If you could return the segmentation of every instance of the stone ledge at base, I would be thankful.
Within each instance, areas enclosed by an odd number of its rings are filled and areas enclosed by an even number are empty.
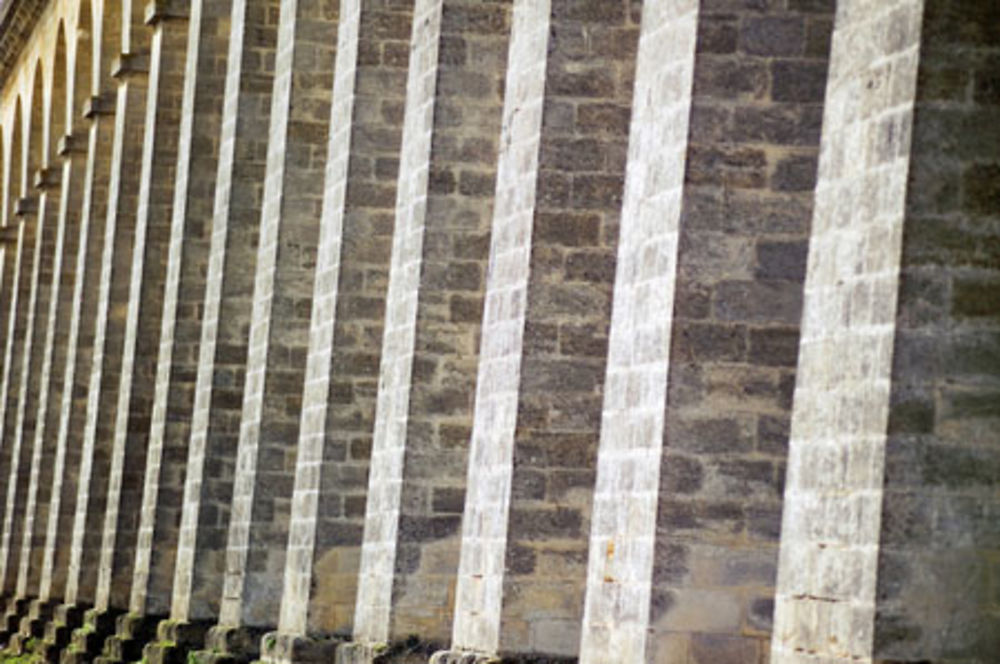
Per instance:
[[[519,655],[511,654],[493,655],[457,650],[449,650],[436,652],[429,660],[429,664],[577,664],[579,660],[575,657],[571,657],[548,655]]]
[[[61,654],[60,661],[64,664],[88,664],[102,652],[105,640],[115,632],[117,619],[123,612],[112,609],[100,609],[92,608],[85,612],[82,626],[73,632],[69,646]]]
[[[432,655],[441,649],[441,645],[422,641],[415,636],[392,644],[370,644],[354,642],[343,643],[337,650],[336,657],[336,664],[426,664]]]
[[[316,639],[305,636],[276,632],[269,632],[262,637],[260,648],[262,661],[268,664],[326,664],[334,660],[337,649],[343,643],[342,639],[335,638],[325,639]]]
[[[191,622],[180,620],[164,619],[157,625],[156,634],[156,639],[146,644],[143,650],[143,658],[150,664],[186,664],[188,653],[204,648],[206,634],[211,625],[207,622]]]
[[[204,650],[192,651],[188,659],[196,664],[232,664],[248,662],[258,659],[260,653],[259,646],[261,638],[268,630],[264,628],[244,627],[224,625],[217,625],[210,628],[206,633],[205,637]]]

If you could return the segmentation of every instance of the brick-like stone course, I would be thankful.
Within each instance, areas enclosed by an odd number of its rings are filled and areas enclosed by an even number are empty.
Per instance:
[[[163,310],[141,511],[130,611],[165,616],[171,609],[187,456],[198,364],[205,281],[212,228],[213,185],[218,166],[218,146],[223,96],[230,2],[191,3],[185,56],[174,196],[163,298]],[[165,15],[153,19],[167,24],[156,29],[175,30],[176,16]]]
[[[41,461],[41,441],[36,447],[37,411],[39,399],[42,395],[42,372],[47,331],[47,314],[52,293],[52,279],[58,229],[59,189],[46,187],[35,192],[38,197],[38,213],[36,221],[33,266],[22,366],[21,393],[18,403],[16,426],[17,435],[11,454],[16,460],[18,474],[17,481],[12,477],[8,484],[8,490],[17,485],[17,492],[12,503],[8,493],[8,507],[14,506],[16,517],[23,520],[19,528],[15,525],[11,532],[10,549],[17,549],[17,568],[7,570],[17,577],[15,593],[19,598],[37,595],[42,547],[31,545],[40,522],[36,515],[39,465]],[[11,463],[11,473],[15,473],[15,463]]]
[[[989,86],[1000,43],[996,8],[933,2],[843,3],[837,13],[806,287],[806,301],[792,431],[775,621],[774,661],[797,662],[822,656],[826,661],[986,661],[998,650],[995,597],[970,590],[986,587],[984,573],[997,551],[990,515],[995,509],[996,478],[984,469],[996,468],[997,433],[995,408],[980,408],[996,396],[997,309],[986,292],[996,278],[996,212],[981,204],[994,184],[1000,137],[996,131],[972,131],[970,127],[996,127],[998,103]]]
[[[171,612],[171,618],[180,621],[218,620],[225,568],[225,555],[242,408],[257,245],[267,154],[267,136],[270,115],[279,9],[279,0],[234,0],[231,13],[217,173],[214,182],[214,201],[199,354],[189,446]]]
[[[271,117],[250,330],[242,416],[219,626],[259,628],[274,626],[280,608],[281,582],[288,536],[296,452],[312,303],[311,297],[322,206],[327,136],[336,47],[337,11],[326,2],[282,0],[278,30]]]
[[[27,453],[19,443],[21,439],[16,428],[23,409],[24,394],[22,386],[31,356],[30,330],[33,317],[31,307],[33,273],[40,237],[37,231],[37,199],[27,197],[27,173],[39,165],[37,155],[28,150],[27,172],[15,172],[19,181],[11,187],[22,192],[14,207],[14,221],[17,225],[16,257],[12,287],[0,398],[2,402],[0,420],[0,477],[6,476],[4,488],[4,521],[0,545],[0,582],[4,596],[11,597],[15,594],[20,550],[20,536],[23,525],[23,500],[27,482],[27,472],[18,473],[18,469],[27,466]],[[32,123],[36,130],[27,132],[32,143],[41,140],[40,109]],[[36,99],[41,93],[41,80],[36,78]],[[15,121],[22,121],[19,113]]]
[[[75,258],[78,277],[74,285],[73,304],[68,314],[69,322],[63,391],[59,406],[59,420],[53,476],[52,498],[46,542],[46,556],[43,562],[42,583],[64,588],[59,596],[72,604],[82,592],[82,599],[92,601],[97,566],[89,558],[85,577],[83,560],[78,558],[76,567],[71,566],[72,541],[78,494],[78,480],[81,468],[83,435],[88,408],[88,396],[94,348],[99,286],[107,214],[110,159],[104,159],[102,148],[112,141],[114,124],[111,117],[92,117],[89,122],[85,171],[79,226],[78,251]]]
[[[36,448],[38,522],[34,541],[26,541],[27,545],[37,549],[40,556],[37,597],[45,601],[61,599],[65,589],[65,565],[60,566],[58,574],[53,574],[55,546],[48,546],[53,521],[60,522],[61,497],[56,499],[66,467],[65,447],[59,455],[61,407],[67,392],[66,366],[70,353],[72,315],[78,274],[82,274],[78,260],[84,185],[87,164],[86,153],[79,150],[60,150],[56,145],[61,170],[59,221],[51,300],[47,318],[48,329],[42,377],[43,393],[39,399],[37,415]],[[90,75],[80,75],[78,70],[64,95],[70,94],[81,87],[89,93]],[[73,129],[61,122],[59,139],[64,139]],[[71,109],[77,108],[74,100],[63,97],[57,103],[68,104]],[[71,118],[79,131],[80,121]],[[80,49],[89,45],[84,39]]]
[[[113,442],[115,437],[119,388],[121,380],[124,342],[138,201],[140,169],[134,166],[142,163],[146,86],[145,73],[119,66],[114,119],[114,129],[109,158],[110,170],[100,274],[97,291],[97,306],[86,415],[84,425],[70,564],[70,580],[67,592],[67,605],[82,601],[106,611],[112,604],[108,559],[104,560],[104,580],[98,581],[102,557],[113,556],[113,549],[102,550]],[[119,608],[127,607],[128,589],[119,587],[114,600]],[[80,590],[93,595],[80,597]]]
[[[612,287],[624,177],[641,2],[585,3],[554,1],[550,3],[515,2],[502,142],[473,432],[453,640],[457,648],[510,656],[536,653],[560,658],[578,655],[590,519]]]
[[[317,264],[292,513],[279,627],[283,634],[321,636],[350,634],[354,616],[369,460],[371,454],[379,360],[392,239],[394,206],[413,3],[366,3],[342,2],[331,112],[324,203]],[[300,645],[285,653],[285,658],[308,656]]]
[[[271,662],[641,662],[930,661],[954,664],[991,661],[1000,646],[996,584],[997,340],[1000,10],[990,2],[822,0],[278,0],[45,2],[0,0],[1,255],[0,292],[0,591],[4,603],[0,640],[9,653],[71,663],[227,664],[257,656]]]
[[[467,459],[466,444],[471,426],[478,339],[487,266],[489,229],[502,106],[504,66],[509,34],[509,2],[428,1],[415,4],[396,207],[396,216],[378,400],[354,636],[361,645],[397,643],[414,634],[433,644],[446,644],[452,620],[453,580],[458,563],[460,515]]]
[[[655,519],[662,452],[670,342],[675,306],[677,255],[687,153],[698,20],[698,4],[645,0],[637,55],[636,80],[615,284],[590,543],[587,589],[581,646],[581,662],[646,662],[652,566],[657,538]]]
[[[142,154],[130,271],[120,376],[108,485],[96,604],[100,608],[110,604],[119,609],[130,606],[153,396],[156,380],[156,363],[163,307],[163,296],[173,199],[171,194],[176,166],[184,67],[187,21],[158,21],[153,28],[150,43],[149,72],[123,73],[127,77],[146,78],[145,120],[142,124]],[[131,31],[150,30],[144,26]]]

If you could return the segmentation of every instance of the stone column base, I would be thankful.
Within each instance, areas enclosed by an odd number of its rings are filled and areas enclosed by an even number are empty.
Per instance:
[[[464,651],[452,650],[435,652],[430,659],[428,664],[501,664],[501,659],[495,656],[488,655]]]
[[[0,641],[5,642],[9,641],[10,637],[18,632],[21,620],[26,616],[31,602],[31,598],[20,598],[14,597],[7,600],[6,607],[3,618],[2,624],[0,624]]]
[[[85,611],[82,627],[73,631],[70,643],[60,656],[60,664],[89,664],[101,653],[105,641],[115,630],[116,619],[123,613],[119,610],[113,609],[95,609]]]
[[[434,653],[440,650],[440,645],[421,641],[415,637],[392,644],[370,644],[355,642],[344,643],[338,649],[336,655],[336,664],[426,664]]]
[[[160,622],[157,627],[155,640],[147,644],[143,650],[143,659],[150,664],[186,664],[188,652],[204,649],[206,634],[211,624],[204,621],[191,622],[178,620],[166,619]]]
[[[519,654],[490,655],[466,651],[454,650],[436,652],[429,660],[429,664],[578,664],[578,658],[574,657],[543,655]]]
[[[43,637],[45,625],[51,620],[54,610],[57,605],[56,601],[36,599],[31,601],[28,610],[27,615],[21,619],[19,630],[19,635],[26,639]]]
[[[163,616],[151,616],[129,613],[118,617],[116,621],[116,628],[115,633],[106,639],[100,656],[95,659],[95,664],[122,664],[128,662],[135,662],[141,659],[145,645],[154,639],[157,626]]]
[[[44,625],[42,640],[38,653],[47,664],[58,664],[62,651],[71,643],[73,631],[82,625],[84,614],[88,607],[69,604],[62,604],[54,607],[52,618]]]
[[[269,632],[261,638],[261,660],[269,664],[327,664],[334,660],[335,653],[342,640],[338,639],[314,639],[309,637],[278,632]]]
[[[243,627],[216,625],[208,630],[205,637],[205,649],[191,652],[188,659],[194,664],[241,664],[258,659],[260,654],[259,645],[261,637],[269,630],[265,628]]]

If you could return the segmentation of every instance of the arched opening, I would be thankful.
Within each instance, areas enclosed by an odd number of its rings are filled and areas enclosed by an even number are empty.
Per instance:
[[[44,131],[45,107],[43,75],[43,68],[40,59],[36,64],[30,100],[30,121],[27,133],[28,141],[26,155],[26,168],[23,174],[21,192],[21,197],[29,197],[32,191],[31,182],[35,172],[45,164],[45,140]]]
[[[5,139],[7,128],[0,124],[0,225],[6,226],[6,196],[8,188],[7,183],[7,175],[9,172],[9,162],[10,156],[4,149],[7,143]]]
[[[52,81],[50,96],[50,108],[48,148],[47,163],[51,165],[56,155],[56,149],[59,140],[67,131],[71,110],[67,105],[67,82],[68,78],[66,48],[66,37],[64,24],[60,22],[57,33],[56,51],[53,62]]]
[[[94,86],[92,94],[97,95],[112,88],[110,77],[110,69],[112,61],[123,51],[122,36],[122,0],[104,0],[100,6],[100,23],[95,22],[100,31],[93,39],[93,66],[92,73]],[[84,8],[81,6],[81,17]]]
[[[17,200],[23,190],[24,124],[23,101],[20,95],[16,101],[12,132],[11,146],[7,172],[5,174],[6,186],[5,225],[13,226],[15,222],[15,208]]]
[[[66,73],[72,79],[72,99],[67,120],[67,133],[72,133],[75,129],[76,119],[81,112],[87,99],[98,92],[93,86],[93,71],[97,60],[93,49],[92,28],[92,6],[90,0],[81,0],[80,4],[75,41],[75,71]]]

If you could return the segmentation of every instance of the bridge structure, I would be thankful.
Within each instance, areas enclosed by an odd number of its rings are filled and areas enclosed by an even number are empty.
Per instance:
[[[0,0],[0,639],[6,654],[65,664],[420,663],[749,664],[990,663],[1000,654],[1000,3],[947,0]]]

